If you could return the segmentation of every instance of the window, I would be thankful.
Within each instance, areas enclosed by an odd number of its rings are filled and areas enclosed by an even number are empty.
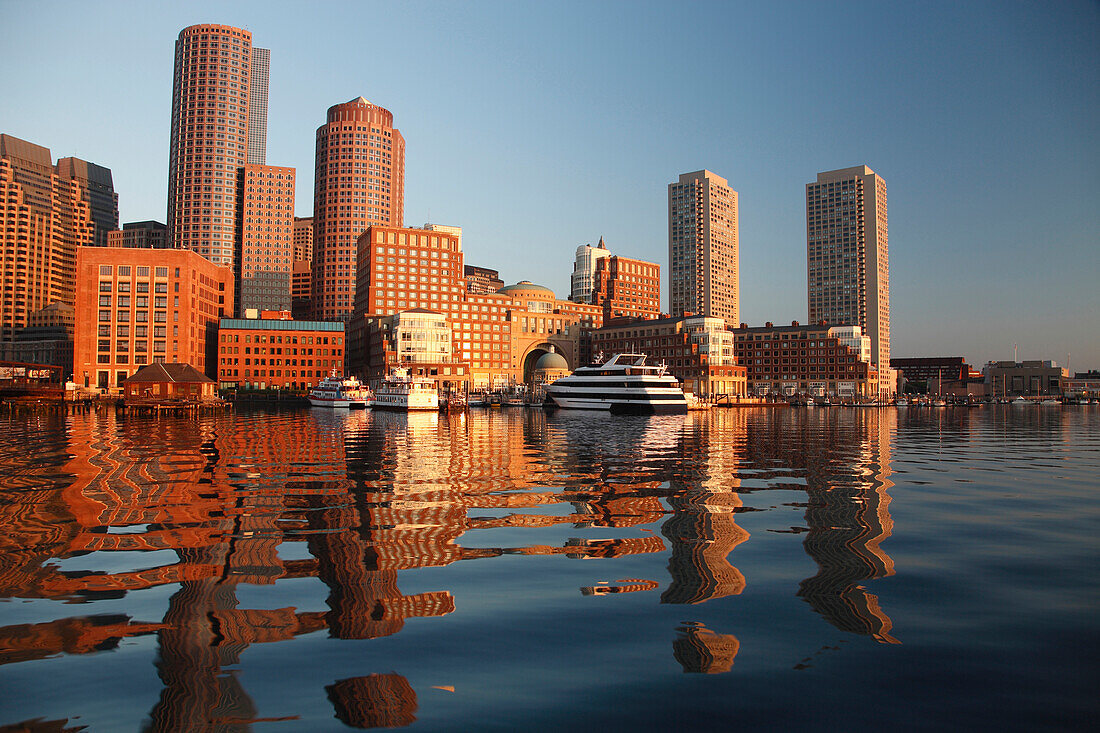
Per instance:
[[[112,274],[112,266],[108,265],[101,265],[99,269],[99,274],[108,276]]]

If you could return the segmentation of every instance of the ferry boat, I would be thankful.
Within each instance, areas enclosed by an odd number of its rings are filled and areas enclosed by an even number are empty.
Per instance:
[[[373,405],[375,409],[406,411],[428,410],[435,411],[439,410],[438,393],[434,380],[429,378],[412,376],[407,368],[395,368],[384,378],[375,391]]]
[[[310,391],[308,398],[312,406],[339,408],[364,408],[370,406],[370,391],[353,376],[345,377],[339,375],[334,368],[329,375]]]
[[[544,408],[603,410],[615,413],[683,413],[688,411],[688,402],[676,378],[668,373],[666,365],[649,366],[645,364],[646,354],[618,353],[605,363],[596,363],[579,368],[569,376],[563,377],[546,386]]]

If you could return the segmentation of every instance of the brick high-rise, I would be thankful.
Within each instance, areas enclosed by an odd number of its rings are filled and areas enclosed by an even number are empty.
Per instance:
[[[679,180],[668,185],[669,235],[669,275],[670,309],[672,316],[699,314],[722,317],[731,328],[739,325],[739,283],[738,194],[729,187],[727,180],[707,170],[679,175]]]
[[[314,210],[314,253],[312,273],[312,305],[314,317],[323,320],[348,320],[355,305],[356,269],[356,241],[373,224],[395,227],[403,226],[405,143],[401,134],[393,125],[393,116],[390,112],[360,97],[328,108],[326,124],[317,129]]]
[[[871,360],[879,372],[879,391],[893,392],[890,365],[890,314],[887,194],[885,181],[865,165],[819,173],[816,182],[806,184],[808,302],[808,315],[811,323],[825,322],[837,325],[859,325],[871,341]]]

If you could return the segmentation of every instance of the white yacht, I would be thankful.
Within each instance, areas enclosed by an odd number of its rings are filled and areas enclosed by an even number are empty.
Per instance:
[[[675,377],[667,373],[666,365],[649,366],[645,364],[646,354],[618,353],[606,362],[593,364],[579,368],[569,376],[563,377],[546,386],[544,407],[548,409],[562,408],[571,409],[603,410],[615,413],[647,413],[686,412],[689,406],[684,393]]]
[[[370,391],[353,376],[341,377],[334,368],[329,376],[324,378],[319,384],[310,391],[308,398],[312,406],[340,408],[364,408],[370,406]]]
[[[374,394],[373,407],[378,409],[404,411],[427,410],[437,411],[439,407],[438,398],[438,391],[434,381],[429,378],[412,376],[407,368],[395,368],[378,386]]]

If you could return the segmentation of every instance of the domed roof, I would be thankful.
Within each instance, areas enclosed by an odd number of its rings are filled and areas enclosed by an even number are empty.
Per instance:
[[[568,364],[561,354],[554,352],[546,352],[535,362],[534,369],[538,371],[555,370],[564,370],[568,371]]]
[[[552,290],[543,286],[537,285],[526,280],[523,280],[515,284],[503,287],[497,290],[498,293],[511,294],[524,291],[531,292],[535,292],[547,294],[553,298],[554,294]]]

